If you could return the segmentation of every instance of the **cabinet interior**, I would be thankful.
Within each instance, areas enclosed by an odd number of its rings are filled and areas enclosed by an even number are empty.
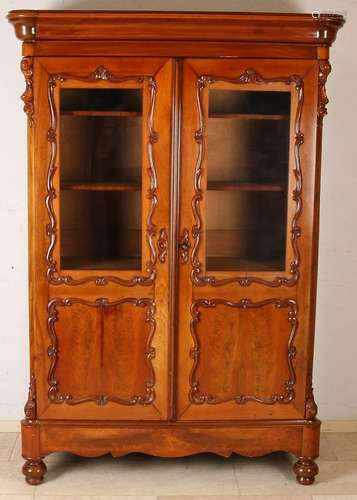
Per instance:
[[[207,148],[208,162],[206,208],[206,269],[211,270],[276,271],[285,269],[287,203],[289,159],[290,112],[290,92],[230,90],[211,90],[209,94],[209,102],[207,136]]]
[[[60,209],[61,231],[61,268],[66,269],[141,269],[141,193],[142,159],[142,89],[62,89],[60,101],[61,138]]]

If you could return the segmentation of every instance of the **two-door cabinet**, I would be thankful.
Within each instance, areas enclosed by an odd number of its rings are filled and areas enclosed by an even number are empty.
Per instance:
[[[329,48],[344,20],[340,15],[57,11],[11,11],[8,17],[23,45],[21,68],[27,84],[23,96],[28,122],[30,293],[30,387],[22,428],[23,471],[29,484],[39,484],[47,470],[42,459],[54,451],[66,451],[89,457],[109,453],[116,457],[135,451],[169,458],[204,452],[257,456],[283,449],[297,456],[294,471],[300,484],[311,484],[318,470],[320,424],[312,388],[312,373],[317,267],[322,120],[326,112],[325,82],[330,71]]]

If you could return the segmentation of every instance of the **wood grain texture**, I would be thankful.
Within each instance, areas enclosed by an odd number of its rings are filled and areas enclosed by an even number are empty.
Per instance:
[[[288,58],[305,59],[311,60],[317,57],[319,47],[313,45],[280,43],[263,44],[252,42],[203,41],[197,40],[193,43],[189,41],[171,41],[166,39],[164,43],[152,39],[148,45],[138,41],[79,41],[38,41],[30,43],[33,54],[40,57],[52,56],[56,57],[69,55],[78,57],[89,56],[116,56],[127,57],[132,56],[155,57],[221,57],[238,57],[267,58],[284,59]]]
[[[192,363],[189,398],[192,404],[203,404],[218,405],[232,400],[241,406],[251,402],[270,405],[291,403],[295,396],[296,376],[294,366],[294,360],[296,356],[295,338],[298,328],[298,313],[296,301],[290,299],[285,301],[270,299],[260,302],[253,302],[245,298],[236,303],[220,299],[194,301],[191,308],[191,332],[193,340],[193,346],[190,352]],[[277,310],[283,310],[287,310],[285,324],[279,322]],[[217,419],[221,410],[217,409]]]
[[[48,329],[51,342],[47,350],[50,361],[50,367],[48,377],[49,388],[48,395],[50,401],[57,404],[77,405],[93,401],[100,407],[110,402],[122,405],[146,405],[153,404],[155,400],[155,373],[152,362],[156,352],[152,345],[156,327],[155,314],[155,306],[152,300],[127,298],[112,302],[102,297],[93,302],[80,299],[65,298],[67,299],[52,299],[48,305]],[[134,311],[137,307],[140,311]]]
[[[44,456],[56,451],[63,450],[85,456],[97,456],[110,453],[114,456],[121,456],[131,452],[144,452],[155,456],[178,457],[203,452],[213,452],[222,456],[229,456],[233,453],[237,453],[247,456],[259,456],[283,449],[298,456],[302,456],[305,451],[302,445],[304,433],[308,430],[313,434],[309,437],[318,443],[320,422],[316,420],[312,426],[303,421],[282,421],[262,421],[255,423],[250,422],[221,424],[216,422],[209,424],[205,423],[173,424],[156,423],[153,425],[117,423],[102,423],[100,428],[93,423],[80,422],[76,423],[70,422],[43,422],[39,423],[40,431],[40,447]]]

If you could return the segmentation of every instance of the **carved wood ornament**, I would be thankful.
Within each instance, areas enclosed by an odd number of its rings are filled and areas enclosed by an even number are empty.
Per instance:
[[[191,247],[189,235],[189,230],[186,228],[184,228],[181,237],[179,245],[179,249],[180,261],[182,264],[186,264],[189,260],[189,251]]]
[[[53,403],[73,405],[90,402],[95,402],[97,405],[102,406],[110,402],[130,406],[138,404],[143,405],[149,405],[153,403],[155,399],[155,374],[152,362],[156,352],[154,347],[151,344],[156,328],[155,313],[155,303],[150,299],[142,299],[128,298],[110,302],[107,298],[98,298],[93,302],[77,298],[68,298],[62,299],[54,298],[48,304],[48,331],[51,343],[47,350],[48,356],[50,359],[50,366],[48,376],[48,381],[49,387],[48,394],[49,400]],[[146,318],[146,322],[149,326],[149,331],[147,336],[145,358],[148,371],[148,375],[145,385],[145,393],[141,395],[134,395],[129,399],[123,399],[113,395],[99,394],[89,395],[85,397],[77,398],[70,394],[61,393],[59,387],[61,382],[56,379],[56,366],[59,352],[58,341],[55,328],[55,324],[58,320],[58,307],[69,307],[75,304],[80,304],[92,307],[97,307],[101,308],[117,306],[125,303],[129,303],[136,307],[147,307]]]
[[[107,69],[101,66],[88,76],[82,77],[66,74],[50,75],[48,82],[48,98],[51,120],[51,124],[47,134],[47,139],[51,146],[51,152],[47,175],[47,193],[45,201],[49,219],[47,227],[47,234],[49,238],[49,243],[46,255],[47,269],[47,278],[50,283],[56,285],[79,285],[92,282],[99,287],[112,282],[124,286],[132,287],[137,285],[148,286],[155,282],[157,257],[155,241],[157,229],[153,221],[154,214],[158,203],[157,190],[157,177],[154,157],[153,146],[158,140],[158,135],[154,128],[154,119],[157,91],[157,84],[154,78],[150,76],[131,76],[119,77],[115,76]],[[54,96],[56,85],[69,80],[93,83],[97,81],[108,81],[116,83],[120,83],[133,81],[140,84],[147,84],[150,90],[150,107],[147,120],[148,132],[147,151],[149,164],[148,173],[150,181],[150,185],[147,196],[151,203],[146,220],[146,239],[150,253],[150,260],[146,264],[146,275],[134,276],[130,279],[124,279],[117,276],[88,276],[81,278],[74,278],[69,275],[63,275],[58,272],[57,265],[53,255],[57,239],[58,227],[56,213],[53,206],[54,200],[57,196],[53,181],[56,170],[57,151],[58,147],[57,138],[58,119]]]
[[[318,126],[321,127],[323,119],[327,114],[327,105],[329,101],[326,91],[326,85],[327,79],[331,71],[331,66],[328,60],[319,60],[319,83],[318,106]]]
[[[165,228],[161,228],[159,232],[159,236],[157,241],[158,251],[158,259],[161,263],[165,263],[166,261],[168,249],[168,236],[167,232]]]
[[[31,375],[28,393],[28,398],[24,408],[25,418],[28,422],[37,420],[36,401],[36,383],[34,375]]]
[[[21,96],[21,98],[24,103],[24,107],[23,109],[26,114],[28,118],[28,123],[31,128],[34,123],[34,106],[33,83],[33,58],[28,56],[22,58],[20,66],[22,72],[24,76],[25,80],[26,87],[24,92]]]
[[[190,356],[193,361],[193,365],[191,370],[189,383],[190,387],[189,396],[191,403],[196,404],[209,404],[213,405],[233,401],[240,405],[245,404],[250,401],[270,405],[278,403],[283,404],[289,403],[294,399],[295,395],[294,387],[296,383],[296,376],[293,361],[296,356],[296,349],[294,342],[298,327],[298,307],[296,301],[292,299],[281,300],[279,299],[269,299],[258,302],[253,302],[248,299],[242,299],[238,302],[233,302],[222,299],[201,299],[194,302],[191,307],[191,333],[193,341],[193,346],[190,352]],[[219,305],[223,305],[231,308],[246,309],[258,308],[270,305],[274,305],[278,309],[285,308],[289,309],[288,314],[288,320],[291,325],[291,330],[287,347],[287,360],[289,371],[289,378],[285,383],[285,392],[282,394],[273,394],[268,398],[262,398],[256,395],[250,394],[251,395],[240,394],[234,397],[218,398],[210,394],[204,394],[200,392],[200,384],[197,378],[197,371],[200,360],[200,348],[199,339],[196,330],[196,326],[200,319],[200,308],[214,308]]]
[[[300,255],[298,240],[301,235],[301,229],[299,225],[299,221],[302,209],[302,175],[300,155],[300,148],[304,141],[304,136],[300,128],[304,97],[304,82],[300,76],[294,75],[266,79],[253,69],[248,69],[237,78],[233,79],[216,76],[209,76],[205,75],[199,76],[197,81],[196,100],[198,112],[199,126],[195,133],[195,141],[199,147],[194,172],[194,195],[191,202],[194,221],[192,231],[193,247],[191,257],[191,279],[194,285],[201,286],[210,285],[215,287],[233,283],[246,287],[254,283],[272,287],[286,286],[290,287],[295,285],[299,278]],[[200,205],[204,195],[202,188],[203,165],[206,149],[206,124],[203,109],[202,98],[203,90],[216,82],[223,82],[240,85],[252,84],[267,85],[278,83],[282,83],[288,86],[293,86],[297,94],[298,105],[296,111],[294,124],[295,138],[294,152],[295,164],[294,170],[295,184],[292,194],[292,198],[295,203],[295,212],[292,218],[290,231],[291,235],[291,243],[294,257],[290,265],[290,276],[278,276],[271,280],[250,276],[241,276],[219,279],[213,276],[203,274],[199,254],[203,224]]]
[[[313,391],[312,376],[310,373],[307,378],[307,389],[305,407],[305,418],[309,420],[311,420],[315,418],[317,414],[318,410],[318,408],[315,402]]]

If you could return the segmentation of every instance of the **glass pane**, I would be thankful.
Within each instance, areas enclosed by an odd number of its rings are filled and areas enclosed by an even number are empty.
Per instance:
[[[206,269],[211,270],[276,271],[285,269],[287,200],[289,153],[290,92],[211,90],[209,98],[208,138],[208,181],[206,231]]]
[[[61,201],[61,264],[63,269],[140,269],[141,241],[141,204],[140,193],[88,191],[63,190]]]
[[[142,93],[141,89],[62,89],[61,94],[61,136],[60,140],[61,164],[61,195],[60,199],[61,215],[61,269],[141,269],[141,211]]]

